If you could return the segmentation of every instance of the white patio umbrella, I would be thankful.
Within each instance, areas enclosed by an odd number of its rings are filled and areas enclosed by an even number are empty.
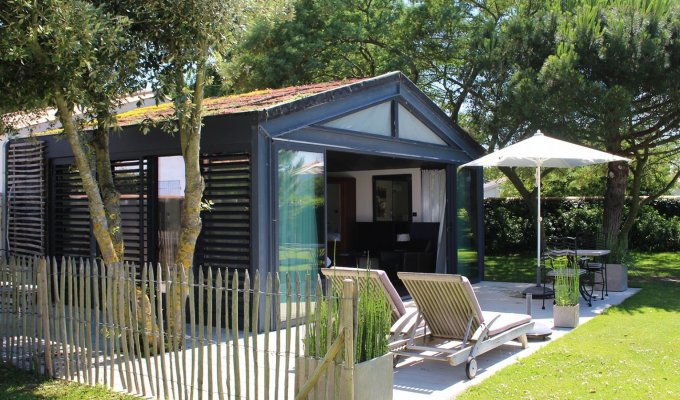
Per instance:
[[[536,287],[540,290],[534,290],[532,286],[523,292],[532,292],[536,295],[542,294],[540,271],[540,261],[541,251],[540,240],[541,212],[541,189],[540,172],[542,167],[568,168],[615,161],[629,161],[628,159],[608,153],[545,136],[540,130],[531,137],[470,162],[460,166],[459,168],[467,167],[492,166],[523,167],[536,167],[537,203],[537,254]]]

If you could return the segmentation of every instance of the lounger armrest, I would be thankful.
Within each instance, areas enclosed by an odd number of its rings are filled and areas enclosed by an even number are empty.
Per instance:
[[[478,328],[473,335],[471,339],[473,341],[478,341],[483,340],[487,337],[488,337],[491,326],[500,316],[500,315],[501,314],[497,315],[490,321],[488,323],[485,321],[480,324]]]
[[[416,327],[417,322],[418,318],[418,310],[414,308],[415,309],[407,309],[406,313],[395,322],[392,326],[390,332],[394,335],[407,335],[411,333]],[[418,325],[423,325],[422,323]]]

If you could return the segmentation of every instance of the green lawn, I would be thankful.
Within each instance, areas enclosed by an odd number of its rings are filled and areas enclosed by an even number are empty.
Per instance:
[[[673,252],[652,253],[630,252],[631,262],[629,268],[629,282],[631,286],[635,286],[642,282],[671,280],[680,277],[680,254]],[[526,253],[503,256],[485,256],[485,273],[484,280],[508,282],[525,282],[529,283],[535,281],[536,261],[535,254]]]
[[[136,397],[111,392],[102,386],[94,387],[69,382],[61,380],[48,380],[39,378],[33,373],[24,371],[0,362],[0,399],[24,400],[33,399],[71,399],[75,400],[86,399],[113,399],[128,400],[139,399]]]
[[[527,282],[525,283],[535,282],[536,270],[536,261],[535,254],[520,254],[503,256],[485,256],[484,280],[510,282]]]
[[[641,291],[618,306],[608,309],[604,314],[577,328],[572,333],[557,340],[530,356],[503,370],[461,395],[460,399],[523,398],[576,399],[580,398],[617,399],[644,398],[680,398],[680,380],[677,376],[680,366],[680,253],[642,254],[633,254],[634,267],[630,270],[629,285],[641,287]],[[499,272],[495,276],[502,277]]]

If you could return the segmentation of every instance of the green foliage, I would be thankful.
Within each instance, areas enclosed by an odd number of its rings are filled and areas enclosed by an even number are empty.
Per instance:
[[[606,192],[610,200],[605,212],[604,234],[613,247],[626,248],[629,233],[644,195],[658,196],[677,175],[677,157],[680,152],[680,60],[680,6],[678,2],[658,0],[613,1],[609,0],[536,2],[522,6],[520,1],[507,7],[517,10],[500,23],[494,49],[478,80],[472,84],[471,91],[479,95],[470,99],[467,121],[470,129],[479,133],[490,151],[515,142],[541,129],[551,135],[623,155],[633,160],[631,180],[626,169],[609,171],[596,175],[583,176],[585,171],[571,171],[549,174],[558,180],[553,186],[548,178],[547,190],[556,189],[553,195],[589,195]],[[512,181],[526,201],[531,201],[531,187],[532,177]],[[634,201],[629,208],[623,208],[626,185]]]
[[[494,2],[490,6],[469,1],[451,1],[431,0],[419,2],[405,2],[397,0],[362,1],[334,0],[296,0],[292,2],[293,12],[280,18],[262,18],[247,24],[248,29],[241,44],[229,50],[223,59],[217,61],[218,71],[227,91],[241,91],[355,77],[367,77],[394,70],[402,70],[456,120],[468,96],[480,97],[483,93],[471,90],[471,85],[478,79],[496,50],[498,27],[513,11],[516,2]]]
[[[484,217],[485,219],[485,253],[491,255],[506,254],[516,252],[522,250],[527,250],[527,243],[536,240],[534,223],[527,216],[528,211],[523,203],[521,212],[511,205],[516,205],[517,201],[500,200],[496,202],[486,201]]]
[[[358,300],[356,308],[355,339],[355,362],[360,363],[387,354],[389,350],[388,344],[391,321],[391,309],[379,288],[375,287],[372,281],[366,279],[366,284],[361,285],[358,294]],[[334,341],[338,334],[340,318],[341,297],[323,296],[319,298],[319,305],[316,312],[310,317],[312,321],[304,338],[305,352],[308,356],[318,355],[323,357],[328,350],[327,344],[329,335]],[[332,322],[329,327],[327,323],[329,313]]]
[[[636,223],[631,232],[631,247],[645,251],[663,251],[680,249],[680,214],[668,217],[661,216],[661,213],[651,206],[645,206],[641,211]]]
[[[338,336],[340,319],[339,320],[340,306],[340,298],[329,296],[319,296],[319,300],[315,312],[309,317],[312,322],[308,325],[308,329],[303,340],[305,348],[305,355],[312,356],[318,355],[322,357],[328,352],[328,338],[330,337],[332,342]],[[331,324],[327,324],[329,313]]]
[[[357,317],[358,321],[355,342],[355,359],[357,363],[369,360],[387,354],[389,350],[388,346],[389,334],[391,323],[391,310],[389,305],[380,291],[381,289],[376,287],[372,281],[368,281],[360,290],[357,308]]]
[[[395,24],[401,14],[402,2],[391,0],[349,2],[345,0],[299,0],[294,3],[294,17],[290,19],[269,20],[264,18],[253,24],[241,44],[231,51],[232,57],[218,67],[228,91],[245,91],[262,88],[374,75],[401,67],[397,47],[393,45]]]
[[[95,2],[54,0],[37,2],[9,0],[0,4],[0,23],[3,33],[0,37],[0,90],[4,94],[0,100],[0,110],[26,111],[47,105],[54,105],[55,95],[61,95],[70,107],[79,106],[85,109],[98,110],[107,110],[115,106],[119,96],[143,88],[140,78],[139,47],[127,34],[132,22],[127,18],[110,12]]]
[[[527,252],[535,251],[536,241],[536,233],[535,222],[530,216],[526,203],[519,199],[486,199],[485,204],[485,252],[490,255],[514,254],[522,251]],[[675,199],[657,200],[642,208],[637,221],[632,230],[629,244],[631,249],[647,251],[680,251],[680,201]],[[600,236],[601,232],[603,208],[601,199],[543,199],[542,206],[545,237],[584,236]]]

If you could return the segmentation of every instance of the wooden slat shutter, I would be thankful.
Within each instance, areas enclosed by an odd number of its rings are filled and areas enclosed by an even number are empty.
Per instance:
[[[248,154],[232,154],[228,155],[207,155],[202,158],[202,171],[205,183],[204,200],[212,203],[211,210],[202,212],[202,220],[203,228],[199,238],[195,260],[205,266],[216,266],[240,269],[244,270],[250,268],[250,217],[251,179],[250,158]]]
[[[7,171],[8,235],[9,250],[11,254],[24,255],[45,255],[46,247],[46,161],[45,156],[46,146],[44,142],[36,141],[15,141],[8,144]]]
[[[92,234],[88,203],[77,168],[73,165],[54,165],[53,179],[54,201],[52,232],[53,247],[52,252],[56,257],[92,257],[98,254],[95,239]],[[148,245],[147,241],[148,219],[147,214],[148,200],[147,191],[148,185],[147,160],[132,160],[128,161],[114,161],[112,165],[115,183],[121,195],[122,226],[125,244],[125,260],[139,265],[146,261]]]
[[[147,240],[148,224],[148,162],[145,158],[127,161],[117,161],[112,164],[115,184],[121,195],[120,201],[125,249],[125,261],[140,265],[148,261],[148,244]]]
[[[83,189],[81,180],[77,169],[74,165],[66,164],[57,164],[52,167],[52,189],[53,193],[51,231],[51,253],[58,258],[65,257],[91,257],[95,248],[94,239],[91,234],[91,226],[90,222],[87,197]]]

